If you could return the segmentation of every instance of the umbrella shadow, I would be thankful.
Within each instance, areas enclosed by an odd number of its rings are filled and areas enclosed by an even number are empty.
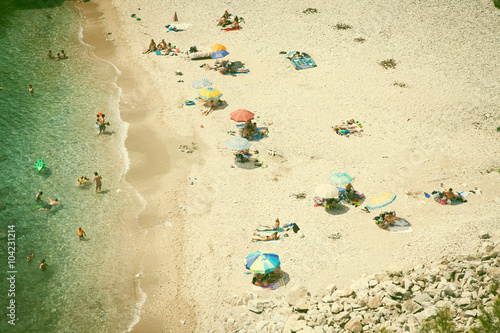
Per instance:
[[[333,215],[340,215],[345,213],[349,211],[350,209],[349,207],[343,204],[337,204],[333,206],[333,207],[329,209],[325,208],[325,210],[328,214]]]
[[[281,274],[281,276],[285,285],[286,286],[290,281],[291,280],[289,274],[286,272],[282,271]]]
[[[228,103],[226,101],[222,100],[219,101],[221,102],[219,102],[216,110],[223,110],[227,108],[228,107]]]
[[[240,69],[245,67],[245,64],[240,61],[231,61],[231,63],[230,68],[235,70]]]
[[[248,170],[252,170],[260,167],[260,166],[255,164],[255,161],[251,161],[243,162],[234,161],[234,165],[235,165],[239,168]]]

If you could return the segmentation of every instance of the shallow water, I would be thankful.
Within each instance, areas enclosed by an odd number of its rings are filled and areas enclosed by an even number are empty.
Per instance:
[[[81,22],[79,14],[70,4],[54,8],[18,10],[12,13],[0,31],[0,87],[4,88],[0,93],[0,167],[2,174],[0,181],[0,257],[3,277],[9,276],[7,238],[9,226],[15,226],[15,296],[8,296],[9,284],[5,277],[0,284],[0,298],[3,310],[0,331],[25,332],[112,332],[125,330],[133,319],[136,287],[133,276],[122,275],[118,277],[114,273],[132,269],[121,254],[124,239],[117,237],[117,231],[128,232],[133,229],[134,211],[140,203],[133,189],[122,179],[127,163],[127,157],[123,147],[126,125],[120,121],[118,112],[119,90],[115,84],[117,72],[111,65],[96,58],[89,47],[81,41]],[[91,179],[95,170],[103,176],[103,194],[95,194],[93,186],[78,187],[75,180],[83,174]],[[55,205],[50,212],[38,211],[34,199],[37,191],[43,191],[43,200],[58,198],[63,205]],[[105,135],[96,135],[95,118],[97,112],[103,112],[111,124]],[[16,326],[8,324],[7,307],[13,298],[16,305]],[[69,59],[57,61],[44,56],[49,49],[55,54],[64,48]],[[40,157],[48,167],[38,174],[32,167]],[[75,233],[80,225],[88,235],[85,241],[79,241]],[[37,268],[42,258],[46,258],[49,268],[44,273]],[[30,263],[26,259],[29,252],[36,256]],[[35,89],[32,97],[28,92],[28,83]],[[115,267],[123,261],[125,266],[119,269]]]

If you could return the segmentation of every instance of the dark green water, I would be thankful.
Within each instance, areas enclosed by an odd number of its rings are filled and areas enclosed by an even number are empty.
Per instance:
[[[118,111],[119,90],[114,83],[117,73],[111,65],[96,58],[89,47],[81,42],[81,21],[79,13],[68,4],[54,8],[15,10],[3,21],[0,31],[0,87],[4,88],[0,93],[0,274],[1,332],[116,332],[126,330],[132,321],[137,300],[133,276],[114,277],[120,260],[121,243],[117,238],[116,228],[128,229],[122,224],[128,223],[125,217],[131,214],[124,209],[138,201],[133,190],[122,180],[128,159],[122,145],[127,126],[120,121]],[[103,176],[103,194],[95,194],[92,186],[76,187],[76,179],[83,174],[92,179],[95,170]],[[38,191],[44,191],[43,200],[58,198],[64,205],[55,205],[51,212],[37,211],[34,198]],[[97,112],[103,112],[111,124],[106,135],[98,136],[94,121]],[[9,268],[7,243],[9,228],[15,232],[15,260],[14,266]],[[64,48],[69,59],[56,61],[44,56],[49,49],[55,54]],[[32,167],[40,157],[49,166],[38,175]],[[15,300],[15,325],[10,325],[7,306]],[[15,271],[15,296],[9,294],[9,271]],[[87,240],[79,241],[75,233],[80,226],[87,232]],[[49,268],[44,272],[38,269],[41,258],[46,258]],[[28,83],[35,89],[32,97],[28,92]],[[30,252],[36,257],[30,262],[25,259]]]

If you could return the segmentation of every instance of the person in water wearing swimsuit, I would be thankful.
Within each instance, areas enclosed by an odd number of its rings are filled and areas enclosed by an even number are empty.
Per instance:
[[[49,203],[48,203],[44,205],[39,209],[40,211],[45,210],[50,211],[52,207],[54,204],[58,204],[62,205],[62,203],[59,203],[57,198],[53,200],[49,198]]]
[[[29,84],[28,87],[30,95],[33,95],[34,94],[34,90],[31,84]]]
[[[77,236],[78,236],[80,241],[84,239],[84,236],[86,236],[86,234],[82,228],[80,227],[79,227],[77,232]]]
[[[43,271],[45,271],[47,269],[48,265],[45,261],[45,259],[42,259],[39,268],[40,269]]]
[[[95,176],[92,181],[96,183],[95,186],[96,193],[97,193],[101,191],[102,181],[102,177],[97,173],[99,172],[94,172]]]
[[[41,192],[38,192],[35,198],[35,200],[37,203],[41,203],[42,201],[41,195],[43,195],[43,192],[39,191]]]
[[[254,233],[254,236],[256,236],[259,238],[254,237],[253,239],[252,237],[252,241],[266,241],[277,240],[279,239],[278,232],[275,232],[269,236],[263,236],[257,233]]]

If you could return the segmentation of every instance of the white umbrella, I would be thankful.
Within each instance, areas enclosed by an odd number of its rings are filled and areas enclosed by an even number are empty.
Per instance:
[[[337,188],[333,185],[329,184],[324,184],[317,186],[315,190],[315,195],[319,197],[324,198],[330,199],[331,198],[335,198],[339,196],[339,192]]]

